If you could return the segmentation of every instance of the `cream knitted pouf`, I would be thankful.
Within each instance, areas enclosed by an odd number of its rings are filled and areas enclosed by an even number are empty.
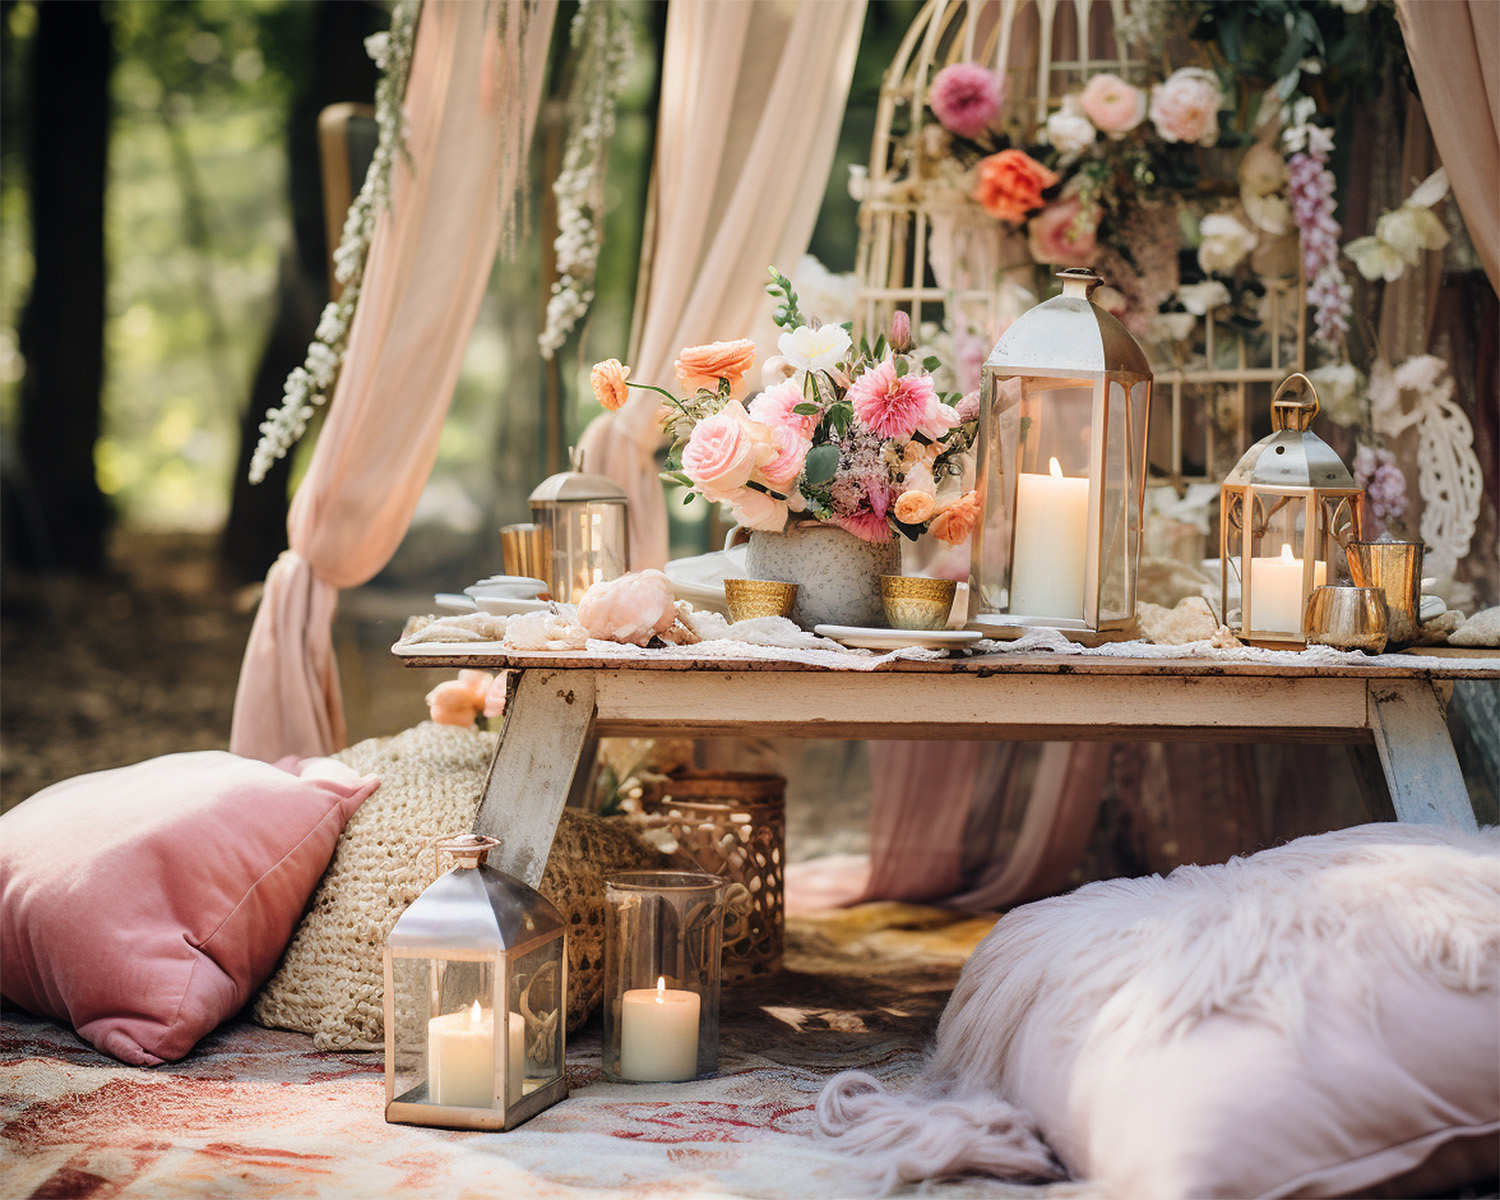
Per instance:
[[[332,756],[363,773],[380,776],[381,785],[348,822],[331,862],[278,967],[254,1000],[252,1015],[262,1024],[310,1033],[321,1049],[379,1049],[383,1044],[382,946],[397,917],[435,877],[434,838],[471,829],[497,735],[425,722],[394,737],[367,740]],[[621,823],[566,809],[539,889],[568,920],[568,1027],[577,1028],[599,1002],[603,986],[603,877],[612,871],[659,867],[665,860]]]

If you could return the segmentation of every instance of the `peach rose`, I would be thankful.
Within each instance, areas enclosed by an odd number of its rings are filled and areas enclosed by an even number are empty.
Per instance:
[[[1058,175],[1020,150],[1006,149],[980,160],[974,197],[989,214],[1017,225],[1032,211],[1043,206],[1042,192],[1059,181]]]
[[[980,510],[977,492],[972,490],[965,493],[940,513],[933,521],[930,530],[938,539],[955,545],[969,537],[979,520]]]
[[[1051,203],[1028,223],[1028,248],[1034,262],[1064,267],[1084,267],[1092,265],[1097,252],[1097,224],[1101,214],[1097,204],[1085,211],[1079,198],[1075,194]]]
[[[608,411],[616,411],[623,406],[628,396],[627,379],[630,369],[615,359],[607,359],[594,365],[591,370],[591,383],[594,394],[599,403]]]
[[[802,471],[806,456],[811,447],[811,439],[803,435],[795,428],[783,426],[773,428],[771,432],[772,445],[776,452],[774,457],[770,458],[758,467],[756,473],[760,480],[776,491],[784,494],[795,484]]]
[[[425,697],[432,719],[435,723],[457,726],[468,726],[474,724],[476,716],[482,705],[476,705],[474,692],[468,684],[460,680],[450,680],[438,685]]]
[[[754,436],[748,416],[737,402],[732,402],[719,412],[696,424],[682,453],[683,470],[705,498],[713,502],[725,501],[729,494],[747,483],[751,473],[762,460],[762,445]]]
[[[755,343],[750,339],[739,339],[683,349],[673,365],[679,382],[688,393],[694,393],[702,387],[715,392],[720,379],[728,380],[732,394],[738,391],[746,374],[755,362]]]
[[[1177,70],[1162,83],[1152,87],[1149,105],[1149,115],[1158,133],[1165,141],[1195,143],[1205,146],[1213,146],[1218,138],[1218,111],[1224,100],[1216,75],[1206,69],[1189,67]]]
[[[777,500],[758,490],[746,487],[730,498],[732,517],[745,529],[778,532],[784,530],[789,510],[786,502]]]
[[[1097,129],[1109,134],[1122,134],[1136,127],[1146,117],[1147,99],[1144,92],[1112,74],[1104,73],[1092,76],[1079,97],[1082,110]]]
[[[897,498],[894,509],[894,515],[899,522],[910,525],[919,525],[925,522],[932,516],[936,506],[935,496],[928,492],[917,490],[909,490],[904,492]]]

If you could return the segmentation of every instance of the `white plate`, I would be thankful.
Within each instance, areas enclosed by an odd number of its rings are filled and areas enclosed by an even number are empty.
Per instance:
[[[745,546],[741,545],[730,549],[671,561],[665,565],[664,572],[672,584],[675,595],[699,608],[704,608],[727,615],[727,603],[724,595],[723,582],[725,578],[746,578]]]
[[[500,596],[531,599],[547,590],[547,584],[543,580],[527,577],[511,576],[509,577],[495,577],[481,581],[464,589],[465,594],[477,599],[482,596]]]
[[[817,635],[829,638],[849,647],[888,650],[912,647],[928,649],[960,649],[981,639],[984,635],[979,631],[960,630],[919,631],[873,627],[861,627],[823,624],[815,626],[814,631]]]
[[[510,616],[546,610],[551,602],[535,599],[501,595],[493,596],[482,595],[478,597],[446,593],[435,594],[434,600],[439,607],[460,612],[482,611],[493,615]]]

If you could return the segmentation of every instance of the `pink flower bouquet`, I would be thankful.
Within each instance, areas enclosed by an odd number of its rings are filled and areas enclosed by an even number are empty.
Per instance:
[[[738,524],[751,530],[781,531],[791,519],[833,523],[870,542],[883,542],[897,532],[913,538],[940,524],[966,537],[969,526],[962,520],[942,522],[943,513],[963,501],[961,456],[974,444],[978,419],[958,413],[959,394],[938,392],[931,375],[938,360],[919,361],[910,350],[910,322],[895,321],[891,337],[855,344],[846,325],[823,325],[802,315],[790,281],[773,269],[769,291],[779,302],[773,315],[780,328],[779,357],[762,370],[770,384],[744,404],[734,396],[750,365],[744,351],[747,341],[684,350],[678,361],[695,363],[692,373],[678,372],[684,384],[698,384],[685,398],[630,380],[627,385],[658,391],[668,400],[660,415],[672,445],[663,477],[712,502],[728,504]],[[625,378],[617,364],[607,372],[609,384]]]

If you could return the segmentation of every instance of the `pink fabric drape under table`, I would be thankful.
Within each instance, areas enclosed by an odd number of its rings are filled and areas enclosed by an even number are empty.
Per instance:
[[[288,520],[290,550],[271,568],[246,651],[236,696],[230,747],[238,754],[272,761],[286,754],[324,755],[344,744],[345,730],[330,628],[339,590],[366,582],[390,559],[406,530],[437,453],[439,434],[492,265],[519,161],[511,140],[531,141],[556,0],[509,6],[502,41],[498,7],[455,0],[430,0],[423,6],[405,103],[410,168],[399,158],[393,173],[391,206],[377,221],[343,368],[307,474],[297,493]]]

